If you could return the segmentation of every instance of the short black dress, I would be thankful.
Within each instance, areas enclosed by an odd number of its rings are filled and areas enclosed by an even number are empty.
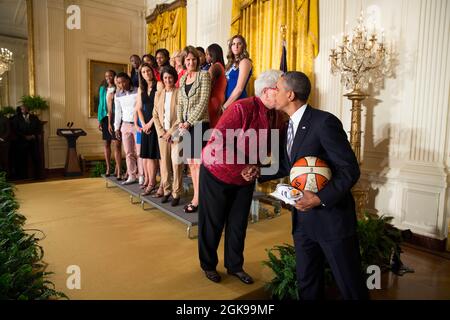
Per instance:
[[[149,134],[142,132],[141,139],[141,144],[140,157],[146,159],[160,159],[160,154],[158,141],[158,137],[155,126],[153,125]],[[154,102],[156,90],[156,85],[154,85],[151,91],[149,96],[147,92],[142,91],[141,95],[142,101],[142,109],[145,123],[147,123],[151,120],[153,116]]]
[[[117,140],[114,133],[114,120],[115,116],[114,99],[112,102],[112,113],[111,122],[113,133],[111,135],[108,129],[108,123],[109,117],[107,116],[103,117],[103,119],[101,121],[102,132],[102,136],[103,140],[109,141],[113,140]],[[106,95],[107,95],[110,88],[107,88],[107,91]],[[113,88],[110,89],[113,90]]]
[[[109,141],[113,140],[117,140],[114,133],[114,121],[115,115],[116,114],[112,113],[111,125],[112,125],[113,134],[110,134],[109,130],[108,129],[108,121],[109,117],[107,116],[104,117],[101,122],[102,132],[102,136],[103,140]]]

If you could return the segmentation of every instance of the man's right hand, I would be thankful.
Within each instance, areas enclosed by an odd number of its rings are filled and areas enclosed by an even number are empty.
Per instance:
[[[117,130],[116,129],[115,134],[116,139],[120,141],[121,139],[121,135],[119,130]]]

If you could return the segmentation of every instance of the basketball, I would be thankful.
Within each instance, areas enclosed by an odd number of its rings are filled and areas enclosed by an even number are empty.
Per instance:
[[[332,175],[331,171],[326,162],[316,157],[312,156],[308,156],[299,159],[295,162],[290,172],[290,180],[293,187],[302,191],[307,190],[316,193],[322,189],[328,182],[331,179]]]

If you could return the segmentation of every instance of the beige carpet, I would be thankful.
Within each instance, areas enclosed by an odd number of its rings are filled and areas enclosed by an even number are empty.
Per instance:
[[[128,194],[118,188],[106,189],[104,180],[100,178],[89,178],[18,185],[17,196],[21,205],[20,211],[27,217],[27,228],[36,228],[45,232],[46,238],[40,242],[45,251],[44,259],[48,266],[48,271],[56,273],[49,278],[56,284],[56,289],[64,292],[72,299],[234,299],[261,288],[272,276],[271,270],[262,266],[261,261],[266,259],[267,255],[265,249],[277,244],[292,243],[290,232],[290,214],[284,211],[281,216],[249,225],[247,233],[244,269],[254,277],[255,285],[245,285],[236,278],[226,275],[223,265],[223,242],[219,249],[219,262],[218,271],[224,276],[221,284],[215,284],[205,278],[199,267],[197,252],[197,240],[188,240],[186,233],[186,225],[156,209],[142,210],[140,206],[130,204]],[[66,286],[67,277],[66,268],[71,265],[78,265],[81,269],[81,290],[69,290]]]

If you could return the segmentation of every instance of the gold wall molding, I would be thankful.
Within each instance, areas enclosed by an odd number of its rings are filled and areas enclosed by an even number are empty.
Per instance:
[[[34,29],[33,6],[33,0],[26,0],[27,14],[28,39],[28,69],[29,91],[29,95],[35,95],[35,76],[34,41]]]

